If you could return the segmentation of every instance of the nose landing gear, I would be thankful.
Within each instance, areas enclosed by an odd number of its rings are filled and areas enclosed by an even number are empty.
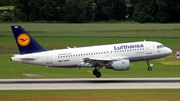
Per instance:
[[[152,66],[154,65],[149,63],[151,62],[148,60],[146,60],[148,66],[147,70],[148,68],[148,71],[152,71]]]

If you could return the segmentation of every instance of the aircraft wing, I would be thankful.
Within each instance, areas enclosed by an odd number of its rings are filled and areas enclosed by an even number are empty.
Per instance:
[[[83,59],[83,63],[80,64],[87,64],[91,67],[92,66],[101,65],[105,66],[103,65],[108,65],[112,63],[112,61],[117,61],[123,59],[129,59],[129,57],[125,56],[118,56],[120,57],[116,57],[102,58],[85,58]]]
[[[89,61],[114,61],[124,59],[129,59],[129,57],[125,56],[118,56],[120,57],[116,57],[104,58],[84,58],[84,62]]]

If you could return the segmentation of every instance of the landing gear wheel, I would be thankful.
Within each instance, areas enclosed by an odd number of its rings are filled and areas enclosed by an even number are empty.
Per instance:
[[[101,76],[101,73],[99,72],[97,72],[95,76],[98,78],[102,77]]]
[[[102,77],[101,76],[101,73],[99,71],[95,69],[94,71],[93,69],[93,74],[98,78]]]
[[[148,67],[148,70],[151,71],[153,69],[150,67]]]
[[[94,71],[93,69],[93,74],[96,75],[98,71],[95,69]]]
[[[101,76],[100,69],[101,68],[103,67],[100,65],[97,66],[96,65],[94,71],[93,69],[93,74],[98,78],[102,77]]]

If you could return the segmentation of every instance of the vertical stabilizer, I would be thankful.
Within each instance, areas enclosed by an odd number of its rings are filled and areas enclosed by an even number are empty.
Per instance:
[[[48,51],[44,48],[31,36],[20,26],[16,25],[17,26],[11,26],[11,28],[12,30],[17,44],[20,52],[20,54],[25,54],[39,52],[46,51]]]

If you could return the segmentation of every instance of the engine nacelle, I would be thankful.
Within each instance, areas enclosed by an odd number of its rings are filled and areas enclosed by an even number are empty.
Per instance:
[[[77,66],[84,67],[92,67],[92,64],[83,62],[79,65]]]
[[[105,67],[108,69],[113,69],[117,71],[121,71],[128,70],[130,67],[130,61],[126,59],[127,60],[123,60],[113,61],[114,62],[110,65]]]

